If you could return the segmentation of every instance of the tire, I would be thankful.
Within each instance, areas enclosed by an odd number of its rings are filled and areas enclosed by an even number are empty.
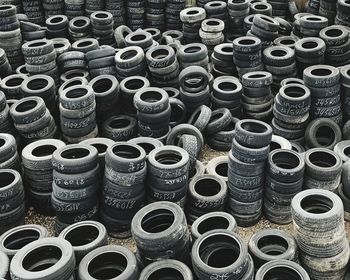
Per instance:
[[[194,222],[191,227],[191,231],[192,241],[193,242],[199,238],[202,235],[209,231],[216,229],[223,229],[228,230],[231,232],[235,232],[237,227],[237,224],[233,216],[225,212],[221,212],[217,211],[218,212],[212,212],[205,214],[201,216],[197,219]]]
[[[244,146],[251,148],[260,148],[269,145],[271,141],[272,133],[272,127],[263,122],[256,120],[241,120],[236,123],[235,128],[235,138],[238,143]]]
[[[176,260],[159,260],[149,265],[142,270],[140,275],[138,279],[141,280],[147,280],[151,279],[156,276],[160,279],[164,279],[164,277],[176,277],[180,274],[183,279],[189,280],[193,280],[193,278],[191,270],[185,264],[180,262]]]
[[[298,257],[298,249],[297,244],[295,240],[292,236],[285,232],[281,230],[273,229],[266,229],[258,232],[254,234],[249,241],[248,246],[249,252],[252,257],[254,261],[255,268],[258,269],[263,265],[268,262],[275,260],[284,260],[297,261]]]
[[[75,255],[77,262],[80,262],[83,257],[96,248],[104,246],[108,244],[107,236],[107,232],[105,227],[101,223],[93,221],[84,221],[73,224],[67,227],[60,233],[59,237],[68,241],[72,244]]]
[[[73,249],[69,242],[65,240],[56,238],[42,238],[25,246],[16,253],[11,262],[10,269],[12,277],[25,280],[28,279],[40,279],[44,278],[51,280],[57,279],[58,276],[61,279],[67,279],[74,273],[75,265],[75,261]],[[30,267],[40,267],[41,260],[45,260],[52,264],[51,265],[50,269],[41,269],[30,271],[23,266],[23,260],[29,255],[31,256],[30,261]],[[48,248],[54,249],[49,251]]]
[[[212,159],[207,163],[206,168],[206,172],[211,175],[213,175],[224,180],[226,183],[228,180],[228,160],[229,162],[228,156],[220,156]]]
[[[0,250],[6,254],[10,259],[22,248],[26,245],[36,240],[48,237],[49,235],[47,229],[42,226],[32,224],[34,225],[24,225],[13,228],[2,234],[0,238]]]
[[[110,271],[111,267],[121,272],[118,276],[122,276],[122,279],[130,280],[134,280],[138,279],[138,266],[136,258],[134,254],[130,250],[126,248],[121,246],[111,245],[107,245],[95,249],[87,254],[81,261],[79,265],[78,272],[78,278],[82,280],[89,280],[96,279],[96,277],[100,278],[104,273],[108,273]]]
[[[307,272],[298,264],[294,262],[286,260],[274,260],[272,261],[267,263],[260,268],[257,272],[255,278],[257,280],[262,280],[266,278],[266,275],[268,275],[280,277],[290,277],[290,275],[297,275],[298,279],[303,280],[310,280],[310,278]]]

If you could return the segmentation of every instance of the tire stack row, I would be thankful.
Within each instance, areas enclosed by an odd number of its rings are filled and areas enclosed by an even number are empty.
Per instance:
[[[215,47],[219,44],[223,43],[225,38],[223,32],[225,28],[225,23],[221,19],[211,18],[212,19],[207,19],[203,20],[201,24],[201,28],[199,31],[199,35],[201,39],[201,41],[207,48],[209,57],[213,52]]]
[[[233,48],[231,43],[223,43],[214,47],[214,50],[211,56],[211,61],[213,65],[212,72],[214,78],[221,76],[232,76],[230,75],[236,76],[236,68],[234,64],[233,66]]]
[[[304,189],[315,189],[326,190],[336,192],[341,182],[342,162],[340,158],[336,153],[331,150],[324,148],[313,148],[306,151],[305,156],[305,166]]]
[[[124,142],[120,142],[113,145],[107,149],[105,159],[105,177],[104,177],[100,217],[103,223],[107,227],[109,233],[116,238],[125,238],[130,237],[130,232],[131,220],[139,209],[145,204],[145,183],[147,171],[146,160],[146,153],[140,146]]]
[[[167,0],[166,3],[165,11],[166,15],[165,17],[166,21],[166,30],[182,30],[182,26],[180,17],[180,13],[186,6],[186,0]]]
[[[272,130],[270,126],[263,122],[251,119],[247,119],[236,122],[235,131],[235,136],[232,144],[232,148],[229,153],[228,174],[228,178],[229,196],[228,200],[227,211],[234,216],[239,226],[247,227],[256,224],[259,220],[262,214],[263,204],[263,191],[265,175],[265,162],[268,157],[270,148],[270,144],[272,136]]]
[[[147,192],[147,199],[149,203],[160,201],[170,201],[177,204],[184,209],[186,201],[186,197],[188,188],[188,182],[189,154],[182,148],[170,145],[165,145],[167,146],[158,147],[151,151],[148,156]]]
[[[146,66],[145,55],[143,49],[137,46],[130,46],[124,48],[116,53],[115,59],[116,67],[116,72],[117,72],[116,76],[119,82],[129,77],[134,76],[139,76],[146,77]]]
[[[269,154],[266,179],[264,193],[264,214],[267,219],[276,224],[288,224],[292,221],[291,206],[292,198],[303,189],[303,181],[305,165],[304,160],[300,154],[292,150],[276,149]]]
[[[95,219],[98,213],[98,191],[100,183],[99,178],[98,152],[96,148],[90,145],[78,144],[72,144],[60,148],[54,151],[52,156],[53,180],[51,202],[56,215],[54,230],[57,235],[66,227],[71,224],[85,220]]]
[[[211,212],[220,211],[224,211],[226,206],[227,194],[227,186],[225,181],[221,178],[217,177],[214,175],[200,175],[195,177],[189,182],[188,196],[186,204],[186,210],[187,220],[190,225],[198,218],[207,213]]]
[[[206,13],[204,8],[196,7],[192,7],[184,9],[180,13],[180,18],[183,25],[182,26],[183,35],[186,43],[188,44],[200,41],[201,37],[200,39],[199,31],[201,28],[201,23],[206,17]]]
[[[22,156],[23,168],[25,176],[25,181],[30,199],[29,204],[34,207],[36,212],[46,215],[54,215],[51,205],[51,200],[53,180],[52,155],[55,150],[65,146],[64,142],[54,139],[45,139],[36,141],[26,146],[22,151]]]
[[[244,25],[244,20],[249,14],[249,1],[235,2],[237,1],[230,0],[227,2],[228,8],[229,21],[229,25],[230,35],[231,33],[234,38],[237,38],[245,35],[243,27]]]
[[[148,67],[149,71],[151,75],[152,84],[157,87],[173,87],[178,88],[179,84],[178,77],[180,72],[180,68],[174,49],[169,46],[165,45],[161,45],[152,48],[146,52],[146,60]]]
[[[85,14],[90,17],[91,14],[97,11],[103,11],[105,6],[105,1],[103,0],[102,1],[96,0],[86,0],[85,3]]]
[[[158,140],[165,139],[170,129],[169,125],[171,113],[171,108],[169,103],[169,99],[168,95],[163,89],[154,87],[150,87],[148,88],[142,89],[137,92],[134,97],[134,105],[137,110],[138,122],[138,133],[140,136],[157,138]]]
[[[58,85],[59,75],[58,68],[56,62],[56,52],[54,48],[53,42],[50,40],[42,39],[26,42],[22,47],[22,50],[26,64],[26,68],[27,72],[31,75],[40,74],[44,74],[52,77]]]
[[[60,106],[59,104],[61,129],[64,139],[69,143],[78,143],[89,138],[96,137],[98,130],[96,120],[96,104],[93,89],[87,85],[78,85],[69,87],[61,92],[59,97],[60,99]]]
[[[278,21],[269,16],[261,14],[256,14],[253,19],[253,24],[251,28],[247,33],[247,35],[250,35],[258,37],[261,41],[262,50],[272,45],[273,41],[279,36],[278,31],[280,25]]]
[[[12,169],[21,172],[21,166],[20,159],[19,155],[17,151],[16,139],[11,134],[5,133],[0,133],[0,139],[3,144],[0,148],[1,159],[0,164],[0,169]]]
[[[1,204],[0,211],[1,215],[0,222],[0,234],[1,234],[14,227],[24,224],[25,212],[25,198],[24,189],[21,176],[16,170],[10,169],[1,169],[0,172],[1,183],[0,194],[0,198]]]
[[[100,11],[95,12],[90,15],[91,25],[92,31],[92,35],[99,41],[100,45],[109,45],[113,44],[114,40],[114,31],[113,27],[114,25],[113,20],[113,16],[111,13],[100,10]]]
[[[342,105],[340,95],[340,73],[339,69],[332,66],[324,65],[316,65],[308,67],[304,70],[303,77],[305,84],[310,90],[312,96],[310,114],[313,119],[318,118],[329,118],[335,121],[338,125],[342,125]]]
[[[5,51],[2,49],[0,49],[0,78],[4,78],[12,74],[12,68],[10,64],[8,59],[7,58]]]
[[[199,106],[204,105],[209,106],[210,102],[209,76],[207,71],[203,67],[197,66],[189,66],[181,71],[179,77],[180,89],[180,93],[181,99],[186,106],[189,115],[193,113]]]
[[[286,46],[273,46],[266,48],[263,52],[263,59],[264,67],[266,71],[272,73],[273,82],[272,87],[274,92],[277,93],[280,87],[280,84],[283,79],[297,76],[297,67],[295,59],[295,52],[290,48]]]
[[[344,278],[349,257],[349,242],[347,241],[344,223],[344,211],[341,199],[335,194],[326,190],[306,190],[297,194],[292,201],[292,211],[295,236],[299,249],[301,263],[312,279],[332,279],[339,280]]]
[[[242,77],[246,73],[253,71],[257,71],[265,69],[262,63],[262,59],[261,48],[262,48],[260,39],[252,36],[244,36],[239,38],[238,38],[233,41],[233,62],[236,66],[239,77]]]
[[[345,26],[341,26],[333,25],[322,29],[319,34],[320,38],[326,43],[325,62],[327,65],[331,65],[337,67],[342,66],[347,64],[349,60],[350,41],[348,37],[348,32]]]
[[[266,121],[270,121],[272,116],[273,106],[273,97],[271,93],[271,87],[273,80],[271,73],[264,71],[256,71],[247,73],[242,76],[242,83],[244,91],[244,95],[242,95],[242,101],[243,113],[246,117]]]
[[[116,74],[115,61],[115,49],[111,47],[107,46],[105,47],[99,47],[98,49],[90,51],[86,53],[86,59],[87,59],[90,76],[92,78],[94,78],[103,75],[110,75],[115,76]]]
[[[143,29],[144,27],[144,16],[146,7],[146,1],[142,0],[134,0],[132,1],[126,1],[127,22],[127,26],[129,27],[134,31],[140,28]]]
[[[10,109],[10,114],[14,124],[15,129],[17,130],[21,138],[22,145],[26,145],[40,139],[54,138],[58,136],[58,133],[55,121],[50,112],[47,108],[42,98],[38,97],[27,97],[15,102]]]
[[[11,5],[1,5],[2,8],[0,14],[0,22],[4,22],[0,26],[7,26],[7,30],[2,30],[1,35],[0,46],[5,52],[10,64],[13,70],[21,65],[24,64],[23,57],[21,49],[22,45],[22,37],[19,22],[16,16],[17,10],[15,6]]]
[[[281,87],[275,98],[275,102],[273,112],[274,117],[272,121],[272,126],[274,134],[295,142],[303,143],[304,141],[305,130],[308,124],[309,118],[309,112],[311,104],[311,94],[309,89],[305,86],[293,83]]]

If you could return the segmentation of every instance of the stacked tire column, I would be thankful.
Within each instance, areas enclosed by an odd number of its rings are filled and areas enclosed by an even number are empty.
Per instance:
[[[146,160],[146,153],[139,145],[120,142],[108,148],[106,152],[105,161],[105,174],[103,186],[101,211],[100,216],[103,223],[106,227],[111,235],[117,238],[126,238],[130,236],[130,227],[132,218],[136,213],[145,203],[145,183],[147,171]]]
[[[236,123],[235,130],[235,137],[233,141],[232,148],[229,153],[228,174],[228,181],[229,193],[227,211],[234,216],[239,226],[246,227],[256,224],[259,220],[262,214],[263,194],[263,190],[265,175],[265,163],[269,153],[272,134],[272,128],[265,123],[257,120],[246,119]]]

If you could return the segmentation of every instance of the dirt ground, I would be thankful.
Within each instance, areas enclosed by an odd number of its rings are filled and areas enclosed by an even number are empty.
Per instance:
[[[262,229],[274,228],[284,230],[290,233],[293,233],[293,224],[285,225],[277,225],[270,222],[264,218],[262,218],[259,223],[252,227],[246,228],[238,227],[238,234],[247,242],[254,233]],[[26,224],[34,223],[35,224],[39,224],[46,227],[49,231],[52,236],[54,235],[53,231],[54,217],[47,217],[38,214],[33,211],[29,211],[26,220]],[[213,150],[206,146],[201,155],[200,160],[205,164],[211,159],[218,156],[227,154],[227,152],[218,152]],[[127,239],[120,239],[110,238],[109,243],[112,244],[121,245],[127,247],[135,252],[136,250],[135,244],[131,238]],[[349,239],[350,235],[350,222],[346,222],[346,231]]]

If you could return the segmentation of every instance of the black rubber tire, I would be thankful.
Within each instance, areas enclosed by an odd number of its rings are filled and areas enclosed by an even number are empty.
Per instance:
[[[305,138],[306,144],[309,148],[320,147],[331,149],[333,149],[336,144],[342,139],[342,133],[340,128],[338,124],[332,120],[327,118],[319,118],[310,122],[305,131]],[[326,130],[323,134],[319,135],[320,131],[318,131],[322,129],[326,128]]]
[[[271,141],[272,133],[272,129],[269,125],[264,122],[257,120],[249,119],[241,120],[236,123],[235,128],[235,138],[238,143],[244,146],[252,148],[260,148],[269,145]]]
[[[79,265],[78,271],[78,275],[79,279],[84,280],[89,280],[93,279],[98,275],[106,273],[112,269],[116,269],[122,273],[118,274],[124,279],[137,280],[139,271],[138,264],[135,255],[128,249],[124,247],[115,245],[107,245],[95,249],[87,254],[81,261]]]
[[[266,275],[270,275],[273,276],[275,275],[279,277],[290,277],[290,275],[298,275],[299,280],[310,280],[310,278],[307,272],[298,264],[292,261],[282,260],[274,260],[272,261],[267,263],[260,268],[257,272],[255,278],[257,280],[262,280],[266,278]]]
[[[40,279],[44,278],[52,280],[58,277],[62,279],[67,279],[74,273],[75,265],[75,259],[73,249],[68,241],[61,239],[51,237],[49,238],[43,238],[28,244],[18,251],[11,261],[10,269],[12,277],[15,277],[19,279]],[[31,255],[31,262],[30,260],[31,267],[40,267],[41,261],[43,259],[50,262],[52,265],[50,270],[44,269],[40,269],[33,271],[26,269],[23,264],[23,261],[27,255]],[[47,248],[52,248],[53,250],[48,252]],[[58,254],[54,254],[54,252],[58,252]],[[45,252],[45,255],[41,254]]]

